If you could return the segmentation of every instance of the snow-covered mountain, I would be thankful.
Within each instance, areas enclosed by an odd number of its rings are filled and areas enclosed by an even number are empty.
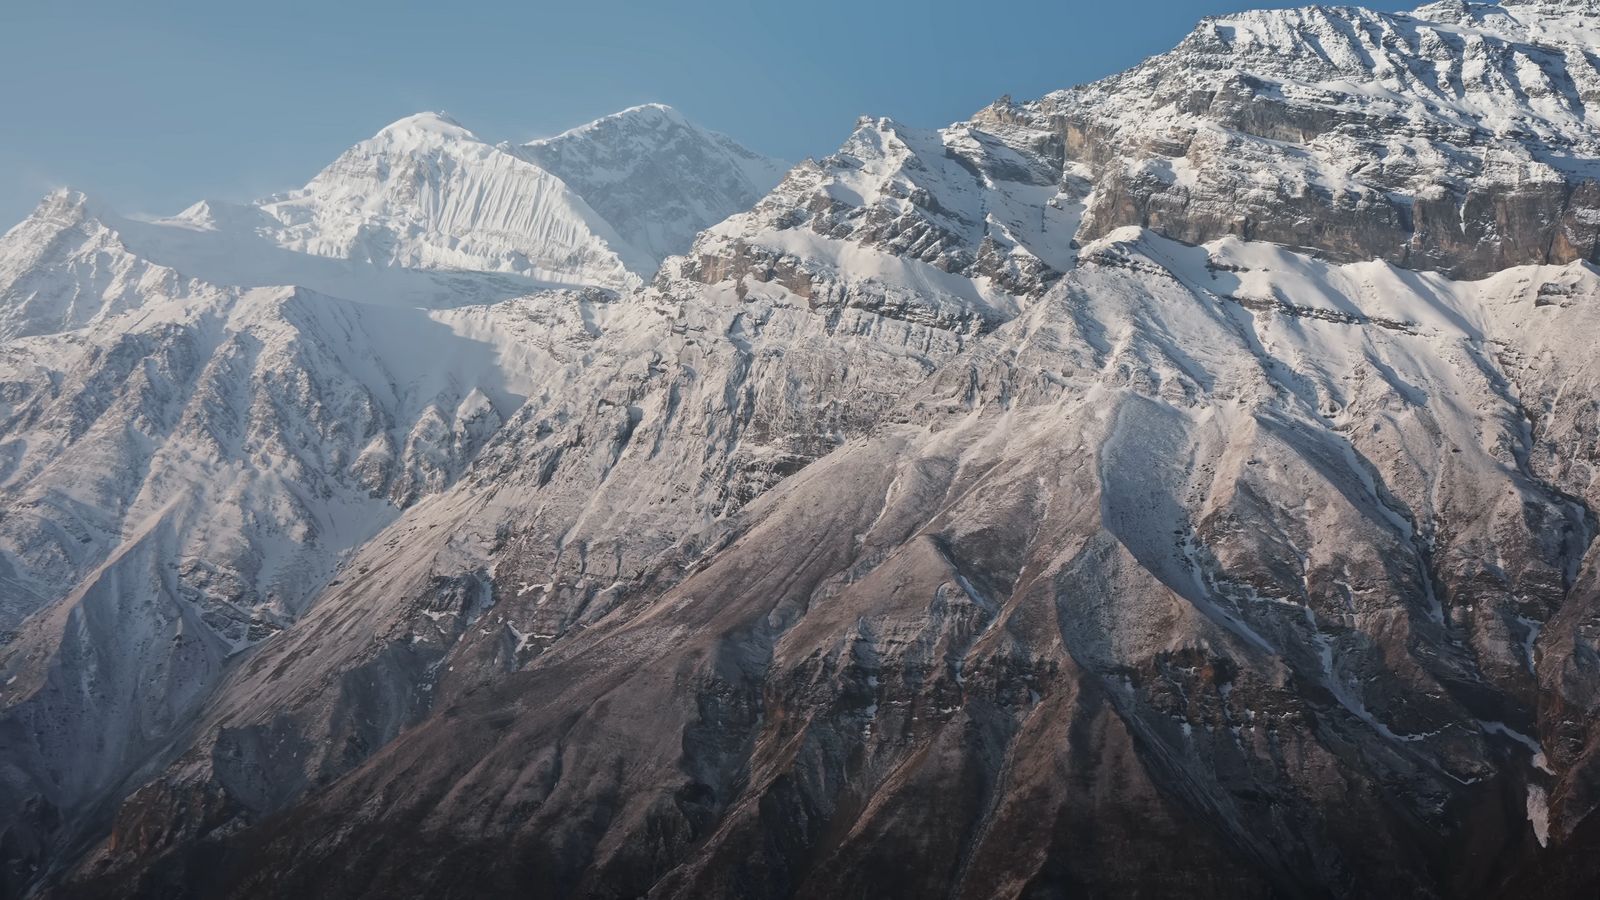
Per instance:
[[[1512,265],[1592,259],[1600,238],[1600,189],[1595,188],[1597,135],[1589,110],[1600,87],[1594,52],[1596,8],[1590,0],[1532,0],[1495,4],[1445,0],[1405,14],[1383,14],[1346,6],[1260,11],[1208,19],[1175,49],[1111,79],[1022,104],[999,102],[977,118],[992,125],[1018,123],[1055,131],[1078,173],[1092,182],[1094,200],[1086,214],[1085,237],[1101,236],[1125,225],[1140,225],[1188,242],[1201,242],[1229,234],[1305,248],[1342,260],[1377,259],[1477,278]]]
[[[57,191],[0,244],[0,337],[63,331],[139,303],[139,295],[168,289],[141,285],[139,265],[154,264],[220,285],[261,287],[291,284],[362,302],[437,307],[500,301],[547,288],[631,289],[652,277],[666,254],[685,252],[698,231],[746,208],[779,180],[784,166],[694,126],[665,106],[626,110],[553,139],[521,147],[488,144],[445,116],[427,112],[398,121],[349,149],[302,189],[246,205],[204,201],[172,218],[142,222],[121,217],[73,191]],[[135,260],[128,272],[109,269],[107,259]],[[631,168],[616,162],[625,153]]]
[[[1177,49],[1104,81],[1020,103],[1005,99],[937,132],[866,117],[835,154],[782,171],[659,107],[639,107],[533,145],[488,145],[441,118],[406,120],[351,151],[304,190],[246,207],[202,206],[162,223],[127,222],[64,192],[0,242],[0,578],[0,838],[8,893],[237,896],[1247,896],[1591,897],[1600,881],[1600,411],[1600,186],[1600,6],[1590,0],[1433,4],[1404,15],[1319,7],[1207,19]]]
[[[262,202],[257,207],[277,224],[266,229],[277,244],[299,252],[411,268],[504,271],[558,284],[587,283],[617,288],[629,288],[650,265],[560,178],[516,155],[483,142],[452,120],[436,114],[423,114],[398,121],[344,153],[301,190]],[[194,210],[188,220],[203,225],[216,223],[214,218],[198,219]]]
[[[670,107],[652,104],[631,108],[553,137],[520,145],[513,151],[553,173],[588,200],[631,248],[647,257],[652,271],[667,257],[683,253],[702,229],[732,214],[749,208],[776,184],[788,166],[752,152],[723,135],[700,129]]]
[[[603,329],[611,299],[655,271],[560,178],[434,115],[398,122],[350,150],[302,190],[250,206],[201,203],[175,218],[150,223],[121,217],[73,191],[57,191],[0,242],[0,624],[5,723],[19,738],[5,743],[0,816],[11,829],[24,809],[77,809],[96,802],[192,718],[234,656],[297,619],[341,562],[420,498],[449,487],[516,410],[557,383]],[[700,226],[735,210],[710,204]]]

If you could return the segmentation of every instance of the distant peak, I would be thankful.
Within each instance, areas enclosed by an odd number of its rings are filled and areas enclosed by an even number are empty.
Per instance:
[[[214,231],[230,226],[254,227],[262,214],[256,206],[211,199],[207,199],[195,203],[175,216],[154,220],[161,224],[198,230]]]
[[[907,131],[917,132],[919,129],[909,129],[902,123],[890,117],[864,115],[857,117],[854,134],[858,136],[866,134],[880,134],[893,137],[899,137]]]
[[[15,227],[22,228],[30,224],[36,226],[42,225],[56,229],[70,227],[88,221],[102,219],[102,211],[88,196],[77,190],[65,187],[59,187],[51,191],[41,199],[24,221]],[[6,228],[0,226],[0,236],[7,233]]]
[[[84,192],[68,187],[57,187],[42,199],[36,208],[34,215],[52,218],[59,218],[64,215],[82,216],[95,214],[90,198]]]
[[[596,121],[629,119],[642,120],[664,120],[679,123],[687,124],[687,120],[674,108],[668,105],[660,103],[647,103],[627,108]]]
[[[42,205],[61,206],[83,206],[88,204],[88,196],[77,189],[62,186],[51,190],[42,201]]]
[[[397,120],[379,131],[377,137],[404,135],[435,135],[448,138],[475,139],[475,135],[454,119],[441,112],[425,111]]]
[[[553,137],[530,141],[526,146],[535,147],[559,143],[568,138],[611,132],[620,126],[625,128],[631,125],[658,128],[676,125],[699,130],[673,107],[660,103],[648,103],[627,108],[566,131]]]

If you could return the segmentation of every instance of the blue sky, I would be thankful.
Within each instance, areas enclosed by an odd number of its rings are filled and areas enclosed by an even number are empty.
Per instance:
[[[914,125],[939,126],[964,117],[1003,93],[1025,98],[1110,74],[1173,45],[1203,16],[1251,5],[1250,0],[1178,0],[963,2],[940,0],[696,0],[692,2],[410,2],[406,0],[0,0],[0,230],[20,219],[47,190],[64,184],[84,190],[126,213],[167,214],[203,197],[243,200],[300,185],[343,149],[403,115],[426,109],[446,111],[485,138],[524,139],[546,135],[639,102],[662,101],[762,152],[792,159],[831,152],[860,114],[888,115]],[[1416,4],[1372,3],[1388,10]]]

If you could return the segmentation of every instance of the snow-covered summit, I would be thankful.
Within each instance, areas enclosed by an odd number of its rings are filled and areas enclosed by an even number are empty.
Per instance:
[[[101,317],[118,314],[141,305],[149,296],[182,297],[190,291],[191,282],[172,269],[150,261],[129,250],[118,230],[107,222],[107,214],[81,192],[60,188],[48,195],[25,220],[0,236],[0,341],[18,337],[53,333],[81,327]]]
[[[1504,0],[1498,3],[1468,2],[1464,0],[1441,0],[1421,7],[1412,13],[1416,18],[1469,29],[1480,29],[1505,34],[1514,34],[1532,43],[1550,46],[1594,46],[1600,37],[1600,3],[1595,0]]]
[[[170,223],[203,229],[242,228],[295,252],[403,268],[504,273],[551,285],[629,289],[652,275],[665,255],[684,251],[698,231],[752,204],[776,182],[785,165],[749,151],[727,137],[698,128],[669,106],[651,104],[623,110],[551,138],[519,146],[488,142],[445,113],[423,112],[397,120],[345,152],[300,190],[270,197],[248,208],[219,212],[214,204],[189,210]]]
[[[623,239],[650,259],[652,268],[668,256],[685,252],[698,232],[726,217],[747,209],[776,184],[788,165],[752,152],[726,136],[695,126],[674,108],[656,103],[633,107],[549,138],[533,141],[514,149],[518,155],[557,175],[587,200],[618,232]]]
[[[636,284],[650,264],[573,190],[545,169],[480,139],[448,118],[426,113],[397,121],[344,153],[302,189],[258,204],[277,224],[275,240],[284,247],[314,255],[356,259],[400,267],[507,272],[555,284],[587,284],[624,289]]]
[[[1006,320],[1073,265],[1071,243],[1081,206],[1061,193],[1058,171],[1035,155],[1019,153],[1000,138],[961,125],[940,131],[909,127],[892,119],[863,117],[837,153],[797,165],[771,193],[752,208],[704,231],[686,258],[663,267],[663,281],[680,276],[692,282],[729,285],[741,296],[752,290],[782,290],[801,297],[815,309],[853,308],[900,320],[935,323],[961,334],[985,331]]]
[[[1252,11],[1206,19],[1173,50],[1114,77],[1022,104],[999,103],[977,117],[982,128],[1024,126],[1061,134],[1063,166],[1092,185],[1083,238],[1094,238],[1126,223],[1145,226],[1193,243],[1233,233],[1308,248],[1339,259],[1381,258],[1412,267],[1481,275],[1515,264],[1588,258],[1596,249],[1600,137],[1591,106],[1600,89],[1596,3],[1541,1],[1509,4],[1435,3],[1408,14],[1323,6]]]
[[[412,135],[416,136],[435,135],[445,139],[462,140],[477,140],[476,136],[458,121],[445,113],[436,111],[424,111],[399,119],[378,131],[378,137]]]
[[[542,145],[565,138],[595,134],[619,126],[639,125],[645,127],[659,127],[672,125],[687,126],[692,124],[678,110],[667,104],[656,102],[649,102],[626,108],[579,126],[569,129],[554,137],[536,139],[526,143],[530,146]]]
[[[0,245],[0,334],[43,333],[83,324],[103,311],[139,306],[139,287],[105,271],[107,260],[126,257],[128,273],[147,263],[176,275],[241,287],[297,285],[346,299],[413,306],[444,307],[504,299],[548,287],[596,287],[625,292],[653,275],[663,255],[686,250],[698,231],[748,207],[776,182],[783,165],[744,149],[730,139],[698,128],[668,106],[648,105],[626,110],[526,147],[490,143],[444,113],[422,112],[393,122],[346,151],[302,188],[247,204],[202,200],[172,218],[149,221],[126,220],[73,190],[56,191]]]

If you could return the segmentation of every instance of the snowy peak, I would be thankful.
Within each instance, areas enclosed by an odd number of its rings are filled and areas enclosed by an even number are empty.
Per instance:
[[[631,289],[653,274],[666,254],[684,252],[696,233],[752,204],[779,179],[783,165],[750,152],[726,137],[697,128],[670,107],[654,104],[618,112],[553,138],[521,146],[489,143],[446,114],[427,111],[398,120],[347,150],[303,188],[249,205],[201,203],[162,224],[227,235],[234,246],[255,238],[297,254],[346,260],[377,267],[513,275],[535,286]]]
[[[660,104],[648,104],[621,111],[553,137],[524,144],[513,151],[559,177],[592,205],[627,243],[649,258],[652,269],[668,256],[683,253],[701,230],[749,207],[776,184],[787,167],[784,163],[756,154],[727,137],[695,126],[673,108]]]
[[[1600,73],[1591,53],[1600,33],[1593,30],[1600,8],[1594,0],[1539,0],[1524,4],[1437,3],[1408,14],[1390,14],[1354,7],[1313,7],[1252,11],[1208,19],[1173,51],[1101,84],[1133,100],[1131,87],[1159,85],[1158,101],[1170,90],[1213,88],[1241,75],[1256,79],[1283,95],[1277,99],[1303,106],[1403,113],[1406,125],[1434,124],[1505,138],[1523,145],[1590,143],[1596,137],[1583,100],[1600,90]],[[1191,79],[1189,84],[1176,83],[1179,73]]]
[[[0,238],[0,339],[50,334],[81,327],[100,318],[138,307],[152,295],[180,300],[209,288],[182,277],[178,272],[145,259],[129,250],[119,230],[120,221],[98,210],[89,198],[77,191],[62,189],[49,194],[28,218]]]
[[[55,333],[186,291],[194,280],[224,289],[295,285],[362,303],[439,308],[498,301],[547,288],[634,289],[655,272],[662,254],[685,250],[696,232],[752,204],[777,178],[781,165],[757,156],[728,139],[697,128],[670,108],[656,105],[628,109],[529,148],[490,144],[442,112],[424,112],[395,121],[350,148],[298,190],[246,204],[202,200],[168,220],[133,221],[99,209],[78,191],[57,190],[0,241],[0,338]],[[535,159],[543,153],[584,178],[582,192]],[[586,196],[596,197],[608,214],[597,211]]]
[[[553,138],[540,139],[528,142],[529,146],[543,145],[579,136],[595,136],[614,129],[658,128],[669,127],[693,127],[686,118],[673,107],[660,103],[646,103],[624,109],[568,130]]]
[[[1048,140],[1048,133],[1018,128],[1006,138],[962,126],[939,131],[910,128],[887,118],[863,118],[838,151],[822,159],[799,164],[758,205],[704,232],[687,256],[664,267],[660,283],[670,285],[676,277],[698,284],[722,285],[737,297],[778,292],[801,298],[813,309],[929,325],[954,333],[959,339],[993,329],[1045,292],[1075,261],[1071,246],[1082,205],[1060,189],[1058,168],[1007,141]]]
[[[395,154],[448,153],[455,156],[484,155],[493,147],[452,118],[438,112],[421,112],[397,120],[380,129],[370,137],[357,143],[345,151],[317,177],[338,168],[344,159],[367,157],[382,153]]]
[[[1595,0],[1505,0],[1499,4],[1465,2],[1461,0],[1444,0],[1418,8],[1413,14],[1418,19],[1507,35],[1538,44],[1555,46],[1586,45],[1592,47],[1600,40],[1600,3]]]
[[[66,187],[53,190],[43,198],[23,221],[12,227],[0,237],[0,247],[9,246],[15,248],[25,234],[36,237],[46,234],[52,234],[81,225],[102,215],[100,208],[85,193]]]
[[[396,138],[403,136],[437,136],[443,139],[462,140],[477,140],[476,136],[454,119],[441,112],[425,111],[397,120],[379,131],[375,138],[380,139],[387,137]]]
[[[55,189],[43,198],[30,215],[27,220],[42,219],[52,221],[72,220],[76,221],[88,214],[90,203],[89,197],[80,191],[70,188],[63,187]]]
[[[276,238],[279,244],[301,252],[410,268],[505,272],[556,285],[592,285],[623,290],[637,283],[648,262],[630,248],[608,224],[558,178],[534,164],[484,142],[463,127],[438,114],[426,113],[400,120],[348,150],[300,191],[263,202],[260,207],[278,223]]]
[[[1207,19],[1175,49],[1101,82],[1048,95],[1035,103],[985,109],[974,123],[998,131],[1018,125],[1058,133],[1064,173],[1091,186],[1080,243],[1132,224],[1190,243],[1204,243],[1230,234],[1304,248],[1344,262],[1378,258],[1409,267],[1477,278],[1511,266],[1592,259],[1600,248],[1599,131],[1590,110],[1600,93],[1599,31],[1587,0],[1574,5],[1548,2],[1500,5],[1440,2],[1407,15],[1344,7],[1261,10]]]

